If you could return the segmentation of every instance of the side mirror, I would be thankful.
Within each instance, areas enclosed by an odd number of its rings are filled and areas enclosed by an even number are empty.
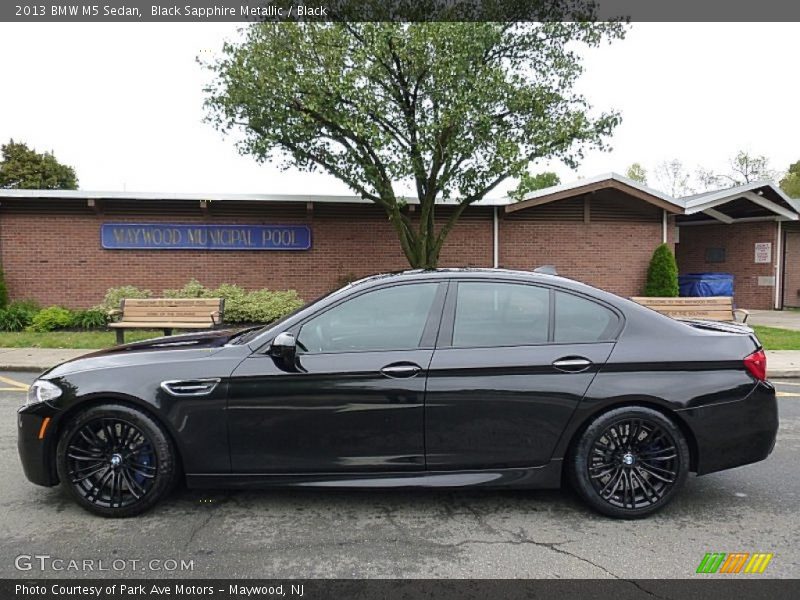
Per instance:
[[[282,332],[275,337],[270,347],[269,353],[271,356],[292,362],[294,359],[296,352],[296,340],[294,335],[288,332]]]

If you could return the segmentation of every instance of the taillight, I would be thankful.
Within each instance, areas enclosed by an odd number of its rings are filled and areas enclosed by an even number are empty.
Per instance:
[[[760,381],[766,381],[766,376],[767,364],[765,352],[761,349],[760,349],[744,358],[744,365],[748,372],[755,378]]]

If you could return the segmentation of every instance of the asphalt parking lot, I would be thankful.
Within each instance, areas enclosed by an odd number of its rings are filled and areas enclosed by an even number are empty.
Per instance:
[[[181,490],[146,515],[130,520],[103,520],[81,510],[58,489],[40,488],[25,481],[17,456],[15,412],[33,373],[0,373],[0,578],[20,578],[100,576],[166,577],[353,578],[691,578],[706,552],[767,552],[775,554],[764,574],[747,577],[800,578],[800,469],[800,380],[779,384],[781,424],[776,450],[766,462],[689,480],[678,499],[656,516],[637,522],[616,521],[595,515],[567,491],[330,491],[201,492]],[[92,574],[73,568],[69,561],[92,561]]]

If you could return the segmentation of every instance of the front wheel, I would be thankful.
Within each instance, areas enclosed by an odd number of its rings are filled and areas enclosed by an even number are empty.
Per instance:
[[[62,484],[79,505],[93,513],[107,517],[130,517],[148,510],[172,488],[176,474],[175,452],[168,436],[161,426],[146,414],[130,406],[119,404],[104,404],[89,408],[71,420],[61,434],[57,448],[57,469]]]
[[[568,473],[573,486],[582,498],[596,510],[606,515],[619,518],[637,518],[649,515],[665,506],[674,496],[686,480],[690,464],[690,453],[685,437],[675,423],[658,411],[643,407],[623,407],[603,414],[590,424],[578,441],[568,461]]]

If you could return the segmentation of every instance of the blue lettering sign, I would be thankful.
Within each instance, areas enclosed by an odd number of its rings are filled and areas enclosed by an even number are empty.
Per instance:
[[[311,229],[305,225],[248,225],[226,224],[215,225],[205,224],[166,224],[103,223],[101,227],[101,244],[104,249],[168,250],[307,250],[311,248]]]

